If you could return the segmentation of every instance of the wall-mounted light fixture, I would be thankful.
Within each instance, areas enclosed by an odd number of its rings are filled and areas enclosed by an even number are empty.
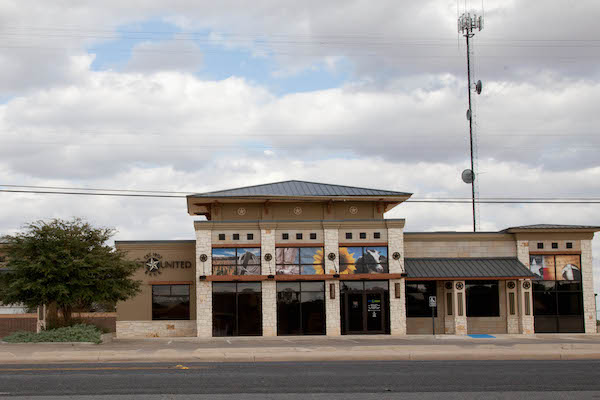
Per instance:
[[[401,296],[400,287],[400,283],[396,282],[394,286],[395,298],[400,298]]]
[[[331,283],[330,284],[330,299],[334,299],[336,298],[335,291],[336,293],[335,288],[335,284]]]

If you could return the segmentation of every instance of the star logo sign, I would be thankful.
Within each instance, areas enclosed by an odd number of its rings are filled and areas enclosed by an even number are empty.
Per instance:
[[[162,258],[159,254],[153,253],[149,254],[147,254],[145,258],[147,260],[144,264],[146,268],[145,274],[146,273],[147,274],[154,275],[159,274],[162,272],[160,270],[162,266],[161,260]]]

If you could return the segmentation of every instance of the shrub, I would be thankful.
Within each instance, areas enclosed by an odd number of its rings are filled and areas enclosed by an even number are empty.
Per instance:
[[[78,324],[73,326],[47,330],[38,333],[19,331],[21,332],[16,332],[4,338],[3,341],[11,343],[27,343],[50,342],[92,342],[97,344],[101,343],[101,331],[93,325]]]

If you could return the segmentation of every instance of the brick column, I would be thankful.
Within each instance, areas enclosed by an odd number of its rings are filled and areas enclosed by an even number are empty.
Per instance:
[[[592,250],[591,240],[581,240],[581,270],[582,278],[583,300],[585,333],[596,333],[596,314],[594,290],[593,275]]]
[[[274,227],[261,223],[261,275],[275,275],[276,273],[275,265],[276,261],[275,252],[275,231]],[[268,254],[272,255],[271,256],[271,260],[267,261],[264,257]]]
[[[533,301],[532,296],[532,283],[530,279],[523,279],[518,282],[519,311],[519,327],[520,333],[530,335],[534,333]]]
[[[330,274],[339,273],[339,230],[337,226],[333,227],[327,227],[324,223],[324,248],[325,268],[326,274]],[[328,256],[331,252],[335,254],[335,260],[330,260]]]
[[[262,282],[262,320],[263,336],[277,336],[277,319],[276,296],[276,282],[271,280]]]
[[[203,275],[212,275],[212,267],[211,256],[212,252],[211,235],[211,230],[207,229],[197,229],[196,232],[196,297],[196,322],[197,336],[204,338],[212,337],[212,282],[198,279]],[[206,261],[201,261],[203,255],[206,255]]]
[[[453,281],[453,292],[454,314],[454,335],[466,335],[467,333],[466,300],[466,294],[465,281]]]
[[[403,233],[404,221],[402,220],[387,221],[388,253],[389,273],[405,273],[404,262],[404,254]],[[400,257],[397,261],[392,257],[395,252],[400,253]]]
[[[519,314],[519,308],[518,287],[517,289],[518,282],[514,281],[505,281],[506,289],[506,298],[507,332],[509,334],[516,334],[520,333]]]
[[[390,319],[391,335],[406,335],[406,323],[405,290],[405,278],[397,279],[390,280],[390,287],[389,291],[390,297]],[[400,297],[396,297],[396,286],[398,286]]]
[[[444,296],[443,300],[445,304],[444,308],[446,313],[444,317],[444,334],[455,334],[455,324],[454,317],[456,310],[455,306],[456,302],[454,298],[454,282],[448,281],[444,283],[444,288],[443,292]],[[448,294],[450,294],[450,299],[451,304],[449,304],[448,298]],[[450,311],[450,316],[448,311]],[[437,301],[440,302],[440,300]]]
[[[340,305],[340,288],[339,281],[335,280],[325,280],[326,288],[325,298],[326,318],[326,336],[341,336]],[[331,297],[332,291],[330,286],[333,285],[333,293],[335,297],[333,300]]]

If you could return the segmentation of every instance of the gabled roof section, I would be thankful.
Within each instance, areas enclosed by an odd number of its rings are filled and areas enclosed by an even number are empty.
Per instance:
[[[526,225],[520,226],[510,227],[502,231],[503,232],[511,233],[532,231],[536,232],[543,231],[578,231],[595,232],[600,231],[600,226],[584,225],[571,225],[549,224],[533,224],[531,225]]]
[[[407,278],[438,278],[449,279],[453,278],[472,279],[489,279],[533,278],[538,277],[516,258],[510,257],[498,257],[496,258],[405,258],[405,265]]]
[[[257,197],[354,197],[411,197],[411,193],[382,190],[330,184],[294,180],[280,182],[243,187],[225,190],[190,195],[189,197],[198,198]]]

